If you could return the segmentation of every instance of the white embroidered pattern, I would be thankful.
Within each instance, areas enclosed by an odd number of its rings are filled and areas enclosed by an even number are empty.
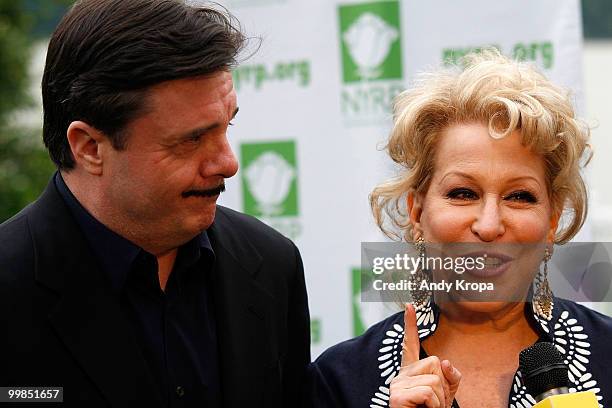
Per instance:
[[[536,402],[534,398],[528,393],[525,387],[522,382],[522,374],[518,370],[514,378],[509,406],[513,408],[528,408],[533,406]]]
[[[534,313],[534,318],[539,322],[545,332],[551,335],[554,344],[565,358],[564,362],[568,367],[568,377],[571,383],[570,392],[577,392],[589,390],[596,394],[600,408],[603,397],[595,379],[588,369],[590,355],[591,355],[589,339],[583,328],[575,318],[571,318],[569,312],[565,310],[554,323],[540,318]],[[401,361],[402,345],[404,330],[400,324],[395,324],[386,332],[378,356],[380,375],[385,384],[380,386],[371,399],[370,408],[384,408],[389,406],[389,385],[399,371]],[[509,408],[531,408],[537,401],[528,393],[522,381],[521,372],[517,371],[513,382],[509,404]],[[425,307],[417,309],[416,313],[419,338],[424,338],[436,331],[435,315],[430,301]]]
[[[591,354],[589,338],[585,332],[583,326],[579,325],[575,318],[571,318],[568,311],[563,311],[553,328],[554,343],[558,350],[564,355],[565,359],[564,363],[569,367],[568,374],[569,381],[575,385],[569,388],[570,392],[585,391],[589,390],[595,393],[599,402],[604,398],[600,394],[601,389],[597,387],[597,381],[593,379],[592,374],[588,372],[589,358]],[[598,406],[602,407],[601,402]]]

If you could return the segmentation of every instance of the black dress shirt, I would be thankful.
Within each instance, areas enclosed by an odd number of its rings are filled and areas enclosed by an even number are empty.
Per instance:
[[[217,407],[220,403],[219,364],[211,288],[212,284],[211,270],[216,259],[206,231],[179,248],[175,263],[164,292],[159,285],[157,258],[106,227],[87,212],[70,191],[58,172],[55,176],[56,186],[84,234],[117,296],[124,317],[129,323],[140,349],[160,392],[160,398],[166,407]]]

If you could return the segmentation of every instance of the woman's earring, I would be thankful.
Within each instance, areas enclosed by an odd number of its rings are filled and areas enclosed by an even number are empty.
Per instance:
[[[536,313],[539,317],[548,321],[552,319],[553,301],[553,295],[549,285],[547,277],[548,273],[548,262],[551,258],[551,253],[548,247],[546,247],[543,262],[543,269],[538,272],[535,283],[536,287],[533,303]]]
[[[431,296],[431,292],[429,289],[430,277],[430,273],[426,266],[426,254],[425,241],[422,237],[420,237],[413,243],[418,253],[420,266],[415,273],[410,275],[410,284],[413,289],[411,291],[412,302],[416,310],[426,307],[429,302]],[[422,285],[426,285],[427,289],[421,289]]]

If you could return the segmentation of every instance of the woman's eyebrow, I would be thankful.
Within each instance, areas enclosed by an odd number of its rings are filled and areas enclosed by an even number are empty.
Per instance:
[[[476,178],[471,174],[460,171],[451,171],[445,174],[440,180],[441,183],[445,178],[453,175],[468,179],[472,181],[476,181]],[[535,177],[526,175],[524,176],[516,176],[506,180],[503,182],[511,183],[519,181],[528,180],[535,182],[539,186],[541,183]]]
[[[440,180],[441,183],[446,177],[454,175],[461,177],[466,178],[473,181],[476,181],[475,177],[468,173],[463,172],[454,170],[456,171],[451,171],[445,174]]]

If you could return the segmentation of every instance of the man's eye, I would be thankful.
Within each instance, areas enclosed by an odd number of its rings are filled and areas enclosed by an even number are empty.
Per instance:
[[[450,199],[467,200],[471,200],[476,199],[478,198],[477,194],[473,191],[469,189],[465,188],[456,188],[458,189],[454,189],[447,193],[446,197]]]
[[[199,134],[198,136],[194,136],[184,139],[184,142],[188,144],[192,144],[199,143],[201,139],[201,137]]]
[[[504,199],[511,201],[517,201],[529,203],[536,203],[537,201],[536,197],[531,193],[527,191],[518,191],[510,194],[504,197]]]

